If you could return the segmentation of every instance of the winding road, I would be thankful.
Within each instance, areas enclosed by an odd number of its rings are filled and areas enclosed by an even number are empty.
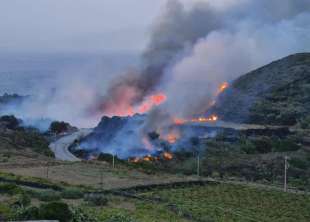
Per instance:
[[[69,147],[75,140],[86,136],[92,132],[92,129],[82,129],[77,132],[64,136],[54,142],[49,145],[50,149],[52,150],[55,155],[55,157],[57,160],[68,161],[73,161],[71,162],[77,161],[81,161],[80,159],[75,156],[69,151]]]

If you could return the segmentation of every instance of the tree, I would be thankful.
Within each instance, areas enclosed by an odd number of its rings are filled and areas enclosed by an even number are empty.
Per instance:
[[[12,129],[13,130],[18,128],[20,123],[21,123],[21,120],[17,119],[15,116],[11,115],[6,115],[1,117],[0,116],[0,121],[5,123],[5,124],[8,129]]]
[[[58,134],[68,131],[70,127],[70,124],[65,122],[53,121],[55,122],[52,122],[49,128],[49,132],[50,131],[54,133]]]

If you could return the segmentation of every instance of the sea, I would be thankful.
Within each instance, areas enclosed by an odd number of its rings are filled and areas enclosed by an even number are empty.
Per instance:
[[[139,62],[137,53],[116,53],[91,54],[44,54],[40,53],[32,54],[19,53],[13,54],[0,54],[0,95],[6,93],[10,94],[31,95],[35,94],[41,86],[52,88],[56,86],[56,76],[63,75],[72,75],[72,79],[78,70],[78,72],[83,72],[91,78],[92,72],[101,73],[107,77],[107,79],[111,78],[115,75],[122,73],[128,67],[137,66]]]

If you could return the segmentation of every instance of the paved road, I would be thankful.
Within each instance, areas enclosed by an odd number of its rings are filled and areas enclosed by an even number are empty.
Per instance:
[[[57,160],[70,161],[80,161],[80,159],[73,155],[68,149],[71,144],[77,139],[86,136],[92,132],[92,129],[81,129],[81,130],[72,134],[62,137],[49,145],[50,148],[54,153]]]

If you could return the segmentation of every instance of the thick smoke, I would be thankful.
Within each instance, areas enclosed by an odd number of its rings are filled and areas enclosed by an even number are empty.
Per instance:
[[[194,115],[202,114],[208,109],[216,94],[217,88],[224,81],[231,81],[240,75],[267,63],[290,54],[310,50],[310,31],[309,27],[310,5],[307,0],[275,0],[271,1],[265,0],[257,1],[253,0],[233,1],[198,1],[192,5],[186,4],[186,7],[177,0],[170,0],[160,18],[159,16],[155,23],[148,47],[143,55],[144,66],[139,70],[127,73],[113,84],[100,105],[100,112],[108,114],[127,113],[122,110],[128,109],[133,105],[139,103],[149,94],[159,90],[167,94],[168,100],[163,107],[165,111],[174,116],[186,117]]]
[[[190,47],[200,38],[204,37],[208,33],[221,27],[221,21],[218,14],[212,11],[208,4],[204,3],[197,4],[190,10],[186,10],[178,0],[169,1],[163,14],[156,22],[152,31],[150,42],[142,58],[143,64],[140,70],[132,71],[127,73],[120,79],[111,85],[106,96],[102,100],[102,102],[99,107],[99,112],[109,115],[121,113],[125,113],[130,107],[143,101],[145,97],[156,90],[161,83],[166,69],[177,57],[185,48]]]

